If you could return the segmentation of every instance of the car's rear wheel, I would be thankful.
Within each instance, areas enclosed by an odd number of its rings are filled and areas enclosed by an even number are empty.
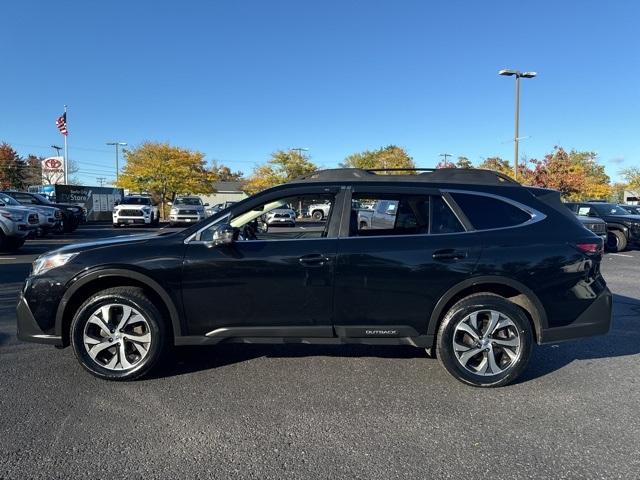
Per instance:
[[[533,343],[533,331],[529,320],[521,308],[503,297],[487,293],[470,295],[454,304],[445,316],[439,328],[437,342],[437,357],[448,372],[463,383],[480,387],[496,387],[505,385],[515,380],[525,369],[530,357]]]
[[[141,377],[149,372],[157,363],[166,347],[167,339],[167,331],[163,317],[158,310],[144,294],[141,289],[134,287],[116,287],[96,293],[83,303],[76,313],[72,322],[71,331],[73,349],[78,360],[83,367],[97,377],[110,380],[130,380]]]
[[[627,245],[627,239],[623,231],[617,230],[610,230],[607,235],[607,246],[608,250],[615,252],[620,252],[626,249]]]
[[[322,211],[321,210],[317,210],[312,213],[312,218],[317,221],[321,221],[324,217],[324,215]]]

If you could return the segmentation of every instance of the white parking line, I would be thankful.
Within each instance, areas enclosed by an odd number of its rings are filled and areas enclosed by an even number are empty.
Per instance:
[[[616,253],[611,253],[610,255],[617,256],[633,258],[635,257],[632,255],[622,254]]]
[[[0,257],[0,260],[16,260],[16,257]]]

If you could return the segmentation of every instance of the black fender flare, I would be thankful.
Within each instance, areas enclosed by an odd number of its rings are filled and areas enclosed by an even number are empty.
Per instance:
[[[59,336],[63,335],[62,331],[64,314],[66,308],[69,301],[78,290],[84,286],[94,281],[107,277],[126,277],[138,281],[154,291],[161,299],[169,312],[171,324],[173,331],[175,337],[182,335],[182,331],[179,313],[172,299],[163,286],[147,275],[138,271],[127,268],[101,268],[76,277],[71,281],[60,302],[56,311],[55,326],[55,334]]]
[[[482,276],[472,277],[464,280],[450,288],[445,294],[441,296],[431,314],[427,328],[427,334],[436,336],[439,321],[444,312],[444,309],[451,299],[461,292],[471,287],[475,287],[492,284],[504,285],[516,289],[526,296],[531,303],[533,307],[531,314],[537,339],[541,337],[541,332],[548,328],[548,322],[545,310],[541,302],[535,293],[529,288],[520,282],[507,277],[490,275],[488,276]]]
[[[624,234],[627,239],[629,238],[629,227],[623,224],[607,222],[607,230],[621,230]]]

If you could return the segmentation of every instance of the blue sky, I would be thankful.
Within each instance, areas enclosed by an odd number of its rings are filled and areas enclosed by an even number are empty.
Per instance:
[[[623,167],[640,164],[640,37],[638,33],[640,1],[353,1],[349,0],[233,1],[23,1],[3,3],[0,42],[2,53],[0,139],[12,143],[20,153],[51,154],[50,144],[63,142],[53,123],[65,104],[69,104],[70,157],[78,163],[82,181],[94,185],[97,177],[114,178],[114,153],[104,142],[117,139],[135,145],[145,140],[165,141],[203,151],[206,156],[248,173],[277,149],[308,147],[313,160],[321,166],[334,167],[348,154],[393,143],[405,147],[420,166],[435,166],[440,152],[469,156],[475,162],[492,155],[513,158],[513,79],[497,76],[499,68],[512,68],[538,71],[539,77],[522,83],[521,128],[521,155],[540,157],[555,145],[597,151],[612,178]]]

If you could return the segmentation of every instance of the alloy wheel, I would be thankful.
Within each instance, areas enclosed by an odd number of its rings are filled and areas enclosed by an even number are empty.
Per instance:
[[[453,347],[457,361],[464,369],[476,375],[489,376],[501,374],[516,364],[520,356],[522,343],[518,329],[513,321],[507,316],[499,311],[486,309],[473,312],[463,318],[454,328],[453,341]]]
[[[94,311],[85,324],[83,335],[84,348],[93,361],[104,368],[111,370],[127,370],[132,369],[141,363],[148,353],[151,345],[151,332],[149,323],[139,311],[132,307],[118,303],[113,303],[102,306]]]

